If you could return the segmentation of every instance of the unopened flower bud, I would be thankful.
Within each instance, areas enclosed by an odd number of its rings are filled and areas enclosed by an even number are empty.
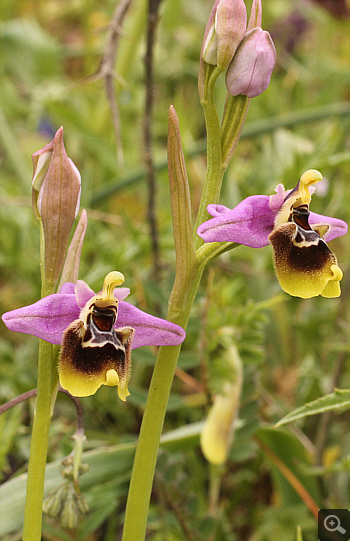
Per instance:
[[[60,522],[62,527],[72,529],[77,527],[79,519],[79,513],[73,492],[69,491],[65,500],[63,504],[62,510],[60,516]]]
[[[85,496],[76,492],[72,483],[70,482],[66,482],[51,492],[45,499],[43,503],[43,512],[52,518],[58,518],[62,527],[72,529],[76,527],[82,517],[88,513],[89,507]]]
[[[62,503],[65,499],[67,494],[68,486],[66,483],[54,490],[44,499],[43,504],[43,512],[49,516],[53,518],[57,517],[61,513],[62,507]]]
[[[261,0],[253,0],[251,11],[247,27],[247,33],[251,30],[256,27],[261,27],[262,19],[262,7]]]
[[[51,142],[32,156],[34,168],[32,185],[33,191],[33,204],[35,213],[42,223],[45,242],[45,264],[44,271],[46,280],[56,283],[60,274],[66,253],[71,229],[79,208],[81,184],[81,178],[78,170],[66,153],[63,141],[63,128],[60,128]]]
[[[203,58],[206,63],[213,65],[217,65],[217,35],[215,29],[215,25],[214,21],[210,27],[203,46]]]
[[[226,86],[229,92],[232,96],[236,96],[240,94],[246,95],[250,98],[255,97],[263,93],[269,85],[273,69],[276,62],[276,51],[271,37],[269,33],[258,27],[248,32],[241,43],[226,73]]]
[[[202,52],[202,56],[205,62],[209,64],[216,65],[223,70],[227,69],[236,51],[246,32],[247,16],[246,8],[243,0],[217,0],[209,17],[204,37]]]
[[[84,495],[82,494],[77,494],[76,497],[76,502],[77,508],[80,514],[83,515],[88,513],[89,511],[89,506],[87,501]]]
[[[45,145],[42,149],[36,152],[32,155],[33,167],[33,176],[32,180],[33,196],[38,195],[41,186],[49,168],[51,158],[52,154],[53,144],[53,139],[49,144]]]

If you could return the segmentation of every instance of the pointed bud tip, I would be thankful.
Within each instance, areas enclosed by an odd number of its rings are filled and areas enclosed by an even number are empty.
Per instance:
[[[54,138],[54,152],[55,150],[56,145],[58,145],[60,146],[62,150],[61,150],[66,156],[66,152],[64,144],[63,133],[63,127],[61,126],[56,132]]]
[[[169,122],[170,120],[173,124],[178,125],[179,121],[178,120],[178,116],[175,108],[172,104],[169,108]]]
[[[247,28],[247,32],[251,30],[256,27],[261,27],[262,21],[262,7],[261,0],[253,0],[250,16]]]

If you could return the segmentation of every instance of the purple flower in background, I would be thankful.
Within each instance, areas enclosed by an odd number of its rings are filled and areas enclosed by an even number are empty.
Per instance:
[[[246,198],[232,210],[222,205],[209,205],[207,209],[213,218],[201,224],[196,232],[206,242],[233,242],[256,248],[261,248],[271,243],[274,251],[275,270],[281,286],[289,294],[306,298],[318,295],[333,297],[340,295],[339,282],[342,276],[335,256],[328,247],[325,241],[331,241],[347,232],[347,224],[341,220],[316,214],[308,210],[311,199],[309,187],[323,178],[318,171],[310,170],[303,174],[295,189],[286,193],[282,183],[276,189],[276,194],[271,196],[257,195]]]
[[[102,291],[96,295],[84,281],[78,280],[76,284],[67,283],[62,286],[60,293],[50,295],[31,305],[5,313],[2,317],[5,324],[10,330],[31,334],[54,344],[62,345],[59,366],[60,385],[74,396],[88,396],[95,393],[101,385],[118,385],[118,395],[124,401],[129,394],[127,386],[130,378],[131,362],[131,349],[146,345],[177,345],[183,342],[186,332],[177,325],[146,313],[124,301],[130,291],[128,288],[114,288],[124,282],[124,276],[118,272],[111,272],[105,278]]]

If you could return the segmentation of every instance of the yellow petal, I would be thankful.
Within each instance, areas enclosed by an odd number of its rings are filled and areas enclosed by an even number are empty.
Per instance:
[[[312,227],[313,230],[316,231],[321,238],[325,238],[324,237],[329,230],[330,228],[331,227],[327,224],[313,224]]]
[[[128,389],[127,384],[128,383],[126,378],[123,378],[118,386],[118,394],[119,398],[123,401],[126,401],[126,397],[130,395],[130,393]]]
[[[230,390],[226,384],[223,390],[227,392],[226,396],[220,395],[215,396],[213,405],[210,410],[201,435],[201,446],[203,454],[210,463],[218,465],[225,463],[231,439],[233,418],[232,413],[236,404],[236,400],[229,396]]]
[[[332,298],[339,297],[341,293],[340,285],[339,283],[342,278],[343,274],[340,268],[336,265],[332,265],[331,268],[331,272],[333,272],[333,278],[332,276],[324,289],[321,294],[323,296],[328,298]]]
[[[339,282],[330,281],[332,279],[327,272],[320,274],[315,274],[311,276],[305,273],[280,273],[276,271],[277,277],[281,287],[285,292],[292,296],[300,297],[305,299],[315,297],[319,295],[330,298],[339,297],[341,292]]]
[[[114,369],[111,369],[107,371],[106,376],[106,380],[105,384],[109,386],[114,386],[119,385],[120,382],[119,377],[117,373]]]
[[[79,397],[83,397],[92,395],[96,393],[96,392],[105,381],[105,377],[101,377],[101,375],[90,375],[78,373],[73,370],[67,370],[61,368],[59,374],[60,386],[61,384],[62,388],[68,391],[74,396]]]
[[[118,395],[121,400],[125,401],[127,396],[131,395],[130,394],[127,387],[127,382],[125,378],[121,380],[120,379],[117,373],[114,369],[109,369],[106,375],[106,382],[105,384],[109,386],[118,386]]]
[[[79,319],[86,322],[93,307],[93,306],[97,306],[99,308],[104,308],[110,306],[118,307],[118,301],[114,295],[114,291],[115,287],[119,286],[124,282],[124,278],[123,274],[117,271],[112,271],[106,275],[103,285],[102,291],[91,298],[82,309],[80,314]]]
[[[130,394],[127,388],[127,382],[123,381],[121,382],[117,372],[113,369],[108,370],[106,374],[101,373],[92,375],[90,374],[83,374],[70,369],[61,368],[59,374],[60,383],[62,387],[70,392],[73,396],[82,397],[93,395],[102,385],[113,386],[118,386],[118,394],[120,399],[124,401]]]

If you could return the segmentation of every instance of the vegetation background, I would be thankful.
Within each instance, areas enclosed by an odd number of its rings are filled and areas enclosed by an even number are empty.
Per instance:
[[[103,278],[110,270],[122,271],[131,290],[130,302],[156,315],[166,317],[167,301],[174,278],[174,253],[166,161],[167,115],[172,103],[179,116],[184,151],[190,179],[194,216],[198,205],[205,171],[205,126],[197,90],[198,63],[204,28],[213,3],[209,0],[162,0],[154,48],[152,138],[151,148],[145,148],[145,56],[147,32],[147,1],[133,0],[123,23],[115,60],[115,93],[120,116],[120,142],[118,146],[101,64],[116,3],[110,0],[2,0],[0,35],[0,198],[0,313],[34,302],[40,297],[39,232],[31,207],[31,154],[51,140],[57,127],[64,126],[66,150],[82,174],[82,208],[87,208],[88,222],[79,275],[95,290],[101,289]],[[178,437],[161,451],[152,498],[148,539],[154,541],[200,540],[245,541],[295,540],[297,525],[301,526],[304,541],[316,540],[317,524],[310,499],[319,507],[349,508],[350,453],[349,412],[320,414],[276,430],[271,426],[294,408],[340,388],[350,388],[349,345],[349,239],[345,236],[330,243],[344,272],[341,298],[301,300],[282,293],[273,272],[270,246],[262,249],[239,248],[222,256],[208,267],[191,317],[165,421],[165,433],[185,426],[195,427],[205,419],[213,394],[221,389],[225,376],[225,336],[230,335],[239,350],[244,366],[244,381],[239,420],[228,461],[220,474],[206,462],[200,450],[198,432],[190,438]],[[251,102],[245,129],[225,178],[221,202],[230,208],[251,194],[271,194],[279,182],[292,189],[305,169],[318,168],[329,182],[326,192],[313,198],[312,211],[349,220],[350,198],[350,19],[344,3],[335,1],[336,14],[309,0],[277,0],[263,4],[263,27],[271,32],[277,51],[277,64],[268,91]],[[83,399],[87,450],[97,451],[84,490],[90,505],[90,514],[75,531],[61,528],[57,521],[45,517],[43,540],[120,540],[132,457],[132,446],[137,437],[155,355],[153,348],[142,348],[133,352],[133,369],[128,402],[119,402],[115,388],[102,387],[95,396]],[[9,332],[2,324],[0,342],[0,398],[1,404],[36,386],[38,339]],[[33,399],[0,416],[0,469],[3,483],[27,470]],[[71,451],[76,418],[75,406],[63,395],[58,398],[50,433],[49,462],[59,461]],[[0,539],[21,539],[14,501],[2,499],[0,511]],[[149,187],[146,170],[150,151],[155,165],[156,193],[151,212],[157,223],[150,234]],[[226,92],[222,77],[217,85],[217,107],[222,110]],[[11,491],[13,499],[24,494],[24,484]],[[302,495],[294,490],[298,481],[306,489]]]

